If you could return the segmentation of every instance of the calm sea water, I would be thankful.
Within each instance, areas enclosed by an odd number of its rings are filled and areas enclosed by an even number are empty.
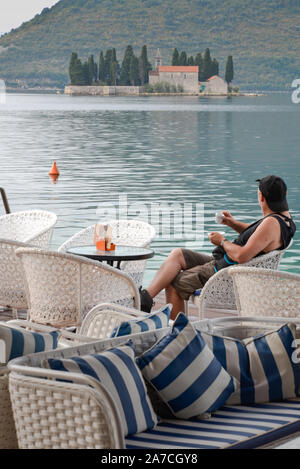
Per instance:
[[[291,212],[299,228],[293,246],[283,261],[280,269],[300,273],[300,194],[299,189],[300,105],[292,104],[290,94],[280,94],[257,97],[222,98],[172,97],[137,97],[131,98],[103,97],[70,97],[62,95],[44,95],[8,94],[6,104],[0,104],[0,142],[1,186],[5,188],[12,211],[37,208],[53,211],[60,217],[52,240],[54,249],[79,230],[98,221],[103,214],[105,207],[118,210],[121,199],[123,214],[127,206],[130,217],[141,215],[154,223],[154,204],[178,204],[175,218],[179,223],[180,211],[184,214],[184,237],[173,234],[173,216],[170,217],[171,232],[158,237],[153,244],[156,254],[148,263],[145,284],[149,282],[156,270],[173,247],[183,246],[206,252],[211,252],[211,246],[207,239],[207,231],[225,231],[229,239],[236,237],[229,228],[217,226],[214,221],[215,211],[228,210],[238,219],[250,222],[260,217],[260,208],[257,202],[257,178],[270,174],[278,174],[286,180],[288,187],[288,196]],[[62,175],[55,185],[47,175],[54,159]],[[201,203],[204,208],[204,241],[201,237]]]

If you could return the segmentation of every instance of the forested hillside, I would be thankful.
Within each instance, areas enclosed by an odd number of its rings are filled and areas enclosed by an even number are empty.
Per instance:
[[[81,57],[86,57],[93,53],[98,58],[101,50],[115,48],[120,61],[128,44],[132,45],[136,52],[140,51],[143,45],[147,44],[149,60],[153,63],[156,51],[159,46],[163,59],[163,64],[171,64],[173,47],[186,51],[187,55],[195,55],[209,47],[212,54],[220,64],[220,75],[224,77],[224,70],[226,59],[229,55],[233,56],[235,72],[234,84],[244,89],[289,89],[293,79],[300,78],[300,0],[61,0],[53,7],[45,10],[30,21],[0,38],[0,78],[10,83],[26,80],[29,85],[39,84],[64,85],[69,81],[68,67],[71,54],[74,50]]]

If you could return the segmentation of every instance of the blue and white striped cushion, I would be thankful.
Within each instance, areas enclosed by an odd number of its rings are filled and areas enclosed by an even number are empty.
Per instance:
[[[243,404],[241,405],[278,401],[298,397],[300,367],[298,364],[293,363],[292,356],[295,349],[291,346],[295,338],[296,326],[292,324],[287,324],[282,326],[277,330],[268,332],[252,338],[241,340],[225,337],[221,337],[206,333],[200,332],[202,336],[222,365],[228,372],[231,376],[235,377],[239,384],[238,389],[230,398],[228,404]]]
[[[250,406],[224,406],[209,419],[205,420],[164,420],[158,423],[157,427],[153,430],[128,437],[125,441],[127,449],[168,450],[176,449],[180,450],[187,449],[221,449],[230,448],[243,449],[258,448],[271,442],[271,448],[275,441],[289,436],[293,439],[293,434],[300,431],[300,399],[280,403],[264,404],[258,404]]]
[[[125,436],[145,431],[154,427],[157,423],[157,418],[154,412],[150,401],[148,397],[144,381],[140,371],[136,365],[132,346],[129,344],[108,350],[99,354],[87,355],[80,357],[73,357],[69,359],[50,359],[42,361],[42,366],[50,369],[67,372],[87,374],[100,382],[112,397],[119,411]]]
[[[153,330],[166,327],[168,326],[169,322],[172,305],[167,305],[159,310],[148,315],[144,319],[126,321],[122,323],[117,327],[114,330],[111,335],[112,338]]]
[[[1,324],[0,327],[0,347],[1,353],[0,362],[7,364],[12,359],[32,353],[47,351],[57,348],[58,339],[59,335],[59,331],[53,331],[48,333],[32,332],[20,327]]]
[[[136,360],[144,376],[154,387],[164,402],[168,405],[175,416],[181,419],[188,419],[209,412],[215,411],[225,403],[234,390],[234,380],[223,368],[199,334],[195,330],[184,314],[180,312],[175,321],[171,333],[165,336],[150,349]]]

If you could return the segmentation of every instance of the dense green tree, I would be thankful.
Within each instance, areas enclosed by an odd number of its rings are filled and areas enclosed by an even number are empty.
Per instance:
[[[82,66],[82,79],[83,83],[82,84],[87,86],[92,84],[91,79],[90,73],[90,69],[89,62],[87,61],[85,61]]]
[[[90,55],[88,59],[88,84],[91,85],[95,80],[96,82],[95,71],[95,67],[94,56],[92,55]]]
[[[78,58],[78,54],[74,52],[71,55],[69,66],[69,71],[70,81],[71,85],[75,85],[76,77],[76,66]]]
[[[179,65],[182,66],[186,66],[187,64],[187,55],[185,51],[183,51],[180,53],[179,60]]]
[[[212,61],[211,57],[210,50],[208,47],[205,51],[203,59],[203,74],[204,80],[206,80],[212,76]]]
[[[134,54],[133,49],[131,45],[127,45],[124,55],[120,72],[120,84],[124,86],[127,86],[131,84],[130,79],[130,69],[131,59]]]
[[[179,53],[177,48],[175,48],[173,49],[172,62],[172,66],[178,66],[179,64]]]
[[[219,65],[218,61],[214,58],[211,65],[211,74],[212,76],[217,75],[219,75]]]
[[[94,80],[97,84],[98,82],[98,65],[95,61],[94,66]]]
[[[234,76],[233,59],[231,55],[229,56],[228,56],[226,65],[225,76],[225,81],[226,81],[228,85],[233,81]]]
[[[103,83],[105,82],[105,63],[103,51],[101,51],[100,54],[99,60],[99,64],[98,77],[100,82]]]
[[[130,84],[133,86],[139,85],[140,84],[139,75],[139,62],[137,57],[133,54],[131,57],[130,63],[129,76],[130,80]]]
[[[199,81],[204,81],[203,64],[203,60],[202,55],[201,53],[197,53],[196,58],[195,56],[194,64],[199,67],[198,78]]]
[[[113,60],[113,51],[112,49],[108,49],[106,52],[104,60],[105,66],[104,68],[105,72],[105,81],[109,86],[111,83],[111,64]]]
[[[114,48],[112,48],[112,55],[111,59],[112,57],[112,62],[117,62],[117,60],[116,49]]]
[[[193,56],[189,56],[191,57],[188,57],[187,61],[187,65],[190,66],[194,66],[195,64],[194,65],[194,60]]]
[[[147,46],[145,45],[144,44],[141,51],[141,55],[138,60],[139,74],[139,78],[141,85],[143,85],[149,82],[149,72],[152,68],[152,67],[148,60]]]
[[[89,75],[87,70],[86,67],[88,67],[87,62],[86,61],[86,65],[82,63],[77,54],[76,53],[72,53],[70,61],[69,69],[71,84],[74,85],[80,86],[88,84]]]
[[[115,86],[117,85],[118,77],[118,63],[116,60],[112,60],[110,68],[111,68],[110,73],[110,75],[111,85]]]

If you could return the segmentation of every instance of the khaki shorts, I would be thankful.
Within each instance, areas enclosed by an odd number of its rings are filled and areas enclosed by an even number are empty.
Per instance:
[[[181,249],[186,262],[187,269],[179,273],[172,282],[172,285],[183,300],[188,300],[191,295],[197,290],[202,288],[210,277],[215,273],[214,267],[215,261],[213,257],[206,254],[202,254],[188,249]]]

